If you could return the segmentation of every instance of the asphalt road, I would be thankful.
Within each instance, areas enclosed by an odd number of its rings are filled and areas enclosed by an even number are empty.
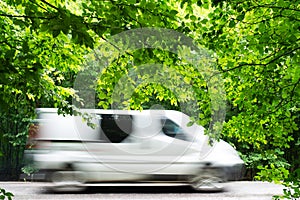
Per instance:
[[[167,186],[138,187],[130,186],[123,187],[117,186],[105,186],[89,187],[86,191],[78,193],[53,193],[49,188],[49,184],[45,183],[29,182],[0,182],[0,187],[15,194],[13,199],[20,200],[42,200],[46,199],[57,200],[68,200],[97,199],[113,200],[111,199],[134,200],[140,199],[147,200],[175,200],[173,199],[209,200],[271,200],[273,195],[278,195],[282,194],[282,186],[264,182],[254,182],[242,181],[240,182],[232,182],[226,183],[227,188],[224,192],[212,193],[196,192],[186,186],[175,186],[171,187]]]

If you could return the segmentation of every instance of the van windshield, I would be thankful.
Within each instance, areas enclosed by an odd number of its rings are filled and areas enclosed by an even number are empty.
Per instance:
[[[180,126],[171,120],[169,119],[163,119],[162,122],[162,130],[164,134],[170,137],[171,137],[182,140],[186,141],[190,141],[189,137],[188,136]]]

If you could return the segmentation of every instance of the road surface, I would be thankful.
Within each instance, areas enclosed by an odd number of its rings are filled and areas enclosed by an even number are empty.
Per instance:
[[[142,186],[137,187],[131,186],[122,187],[120,186],[105,186],[89,187],[86,191],[78,193],[53,193],[49,188],[49,184],[45,183],[31,182],[0,182],[0,187],[15,194],[13,199],[18,200],[42,200],[46,199],[53,200],[69,200],[84,199],[91,200],[95,199],[106,200],[120,199],[125,200],[136,200],[140,199],[147,200],[173,200],[177,199],[204,200],[271,200],[273,195],[281,195],[283,187],[279,185],[263,182],[255,182],[241,181],[239,182],[232,182],[226,183],[227,188],[224,192],[214,193],[196,192],[186,186],[176,186],[172,187],[168,186],[163,187],[159,186],[148,187]]]

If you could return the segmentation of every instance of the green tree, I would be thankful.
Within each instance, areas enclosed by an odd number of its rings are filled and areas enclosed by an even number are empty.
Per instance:
[[[69,109],[68,101],[74,94],[70,81],[72,76],[80,69],[81,56],[85,50],[72,42],[67,36],[61,35],[54,38],[51,34],[31,29],[32,25],[27,21],[31,17],[26,15],[23,7],[12,7],[8,3],[1,1],[0,4],[1,9],[0,14],[0,50],[0,111],[1,115],[0,132],[0,144],[1,160],[0,165],[2,178],[18,178],[18,174],[22,163],[24,149],[27,136],[27,129],[29,121],[34,117],[34,111],[36,107],[45,106],[65,107]]]
[[[300,14],[299,1],[267,1],[213,1],[211,11],[206,20],[195,29],[203,29],[201,42],[218,54],[218,65],[225,79],[229,108],[227,120],[223,132],[224,137],[234,142],[243,155],[244,160],[252,167],[261,169],[260,175],[268,180],[286,180],[290,184],[295,184],[294,191],[286,195],[295,198],[299,197],[299,190],[295,188],[299,187],[299,161],[295,156],[299,155],[299,111],[300,77],[299,57],[300,43]],[[288,175],[287,169],[292,173]],[[275,167],[277,171],[274,173]]]
[[[282,0],[271,1],[267,0],[259,1],[184,1],[180,2],[170,1],[123,0],[113,1],[66,1],[42,0],[20,1],[9,0],[1,1],[0,22],[0,57],[2,65],[0,69],[0,84],[1,112],[9,112],[10,109],[20,110],[31,114],[36,106],[52,106],[64,108],[67,113],[72,110],[68,103],[76,93],[71,88],[81,66],[83,55],[109,39],[113,35],[136,28],[151,27],[160,27],[172,29],[187,35],[214,52],[217,58],[217,66],[224,80],[228,106],[227,117],[222,136],[238,148],[249,167],[254,169],[260,177],[269,180],[283,180],[292,189],[286,192],[286,196],[297,198],[299,182],[299,104],[300,86],[299,50],[300,4],[299,0],[288,1]],[[136,51],[129,51],[115,59],[98,80],[96,101],[98,107],[107,108],[111,106],[114,89],[122,75],[146,63],[158,63],[165,67],[170,67],[185,78],[184,82],[189,83],[196,93],[197,97],[176,96],[173,91],[159,84],[147,83],[135,89],[132,98],[123,98],[125,106],[136,109],[163,102],[165,107],[180,109],[180,103],[196,100],[202,113],[196,113],[194,117],[201,124],[207,126],[211,115],[211,106],[205,78],[193,67],[172,53],[155,49],[145,49]],[[174,78],[175,85],[182,80]]]
[[[72,113],[72,107],[70,103],[76,95],[72,88],[76,75],[82,67],[83,55],[90,51],[100,40],[104,40],[111,35],[130,29],[138,27],[171,27],[176,18],[177,11],[169,9],[174,2],[122,1],[93,1],[87,2],[79,1],[75,2],[69,1],[25,1],[6,0],[0,2],[0,24],[1,28],[0,35],[0,59],[1,63],[0,70],[0,108],[1,116],[6,119],[1,124],[0,142],[1,150],[1,164],[7,165],[8,160],[13,161],[16,157],[11,154],[16,151],[22,152],[26,138],[26,128],[29,120],[34,117],[34,108],[39,107],[60,107],[63,112]],[[20,161],[16,161],[14,167],[9,169],[18,170]],[[156,8],[155,13],[152,8]]]

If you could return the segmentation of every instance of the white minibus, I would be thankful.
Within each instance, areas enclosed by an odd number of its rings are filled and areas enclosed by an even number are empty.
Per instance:
[[[208,143],[208,138],[204,133],[204,128],[196,124],[188,125],[190,118],[182,112],[170,110],[145,110],[141,111],[123,110],[103,110],[93,109],[81,111],[89,116],[88,120],[78,116],[58,115],[57,109],[49,108],[41,108],[37,110],[38,116],[29,132],[26,155],[34,161],[34,165],[44,174],[44,180],[52,182],[55,189],[60,190],[79,190],[88,186],[111,183],[144,185],[143,184],[189,185],[198,190],[220,191],[224,189],[224,181],[240,179],[244,163],[234,148],[223,140],[215,142],[211,147]]]

